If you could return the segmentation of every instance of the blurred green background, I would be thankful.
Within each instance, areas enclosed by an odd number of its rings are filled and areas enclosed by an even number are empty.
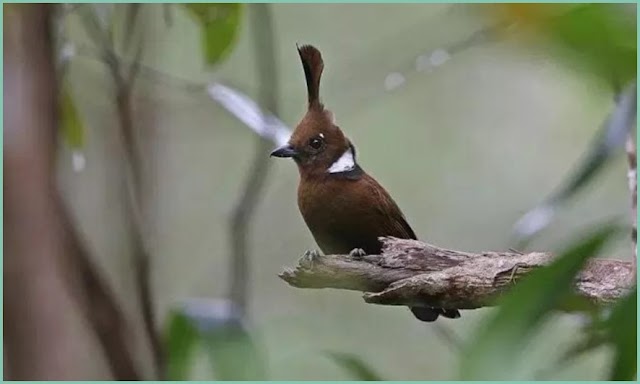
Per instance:
[[[304,76],[294,44],[313,44],[322,51],[325,63],[321,94],[326,107],[334,112],[339,125],[358,148],[360,164],[391,193],[421,240],[464,251],[506,250],[514,222],[553,191],[578,161],[614,103],[609,85],[512,36],[464,49],[430,71],[416,71],[416,58],[464,39],[492,22],[464,6],[447,4],[311,5],[273,4],[281,121],[294,128],[306,109]],[[153,289],[161,322],[175,303],[187,297],[225,298],[229,281],[229,219],[253,157],[256,135],[204,94],[186,90],[179,78],[203,84],[214,80],[234,87],[255,98],[259,89],[251,25],[245,11],[236,43],[227,59],[211,70],[203,62],[199,28],[182,8],[172,10],[170,27],[165,26],[162,5],[148,5],[144,25],[146,32],[144,64],[172,76],[142,76],[133,100],[144,146],[145,191],[149,241],[153,255]],[[431,325],[416,321],[405,308],[366,305],[358,292],[293,289],[277,277],[283,266],[293,266],[304,251],[316,247],[295,205],[298,173],[293,163],[264,157],[264,162],[274,162],[251,229],[250,324],[261,349],[265,352],[269,380],[344,380],[353,378],[325,355],[326,350],[355,353],[387,380],[444,380],[456,377],[458,351]],[[63,191],[94,254],[131,314],[136,313],[132,266],[129,258],[116,159],[118,151],[110,76],[94,58],[79,55],[69,66],[72,93],[86,129],[86,169],[74,173],[69,149],[60,152],[60,173]],[[610,217],[628,218],[629,206],[625,160],[622,153],[557,218],[526,250],[557,250],[568,235]],[[558,314],[529,349],[522,352],[534,369],[554,360],[578,335],[578,318]],[[600,379],[610,351],[601,349],[549,376],[553,379]],[[440,322],[464,341],[488,310],[463,311],[461,319]],[[623,236],[603,253],[607,256],[626,259],[632,254],[629,238]],[[405,83],[393,90],[385,89],[385,77],[396,72],[405,75]],[[201,353],[193,378],[210,379],[208,364]],[[72,23],[68,31],[73,41],[87,41],[80,27]]]

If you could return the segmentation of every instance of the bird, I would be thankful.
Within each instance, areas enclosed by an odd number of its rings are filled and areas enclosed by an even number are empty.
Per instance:
[[[287,143],[275,149],[270,155],[274,157],[292,158],[297,166],[300,175],[297,193],[298,206],[303,218],[315,241],[324,254],[349,254],[355,257],[382,253],[382,245],[379,239],[382,235],[405,239],[418,239],[398,206],[386,190],[356,162],[356,147],[336,124],[334,114],[324,106],[320,99],[320,82],[324,64],[320,51],[312,45],[297,46],[306,82],[308,103],[307,111],[292,133]],[[417,319],[427,322],[433,322],[440,316],[447,318],[459,318],[459,310],[420,306],[414,306],[409,308]]]

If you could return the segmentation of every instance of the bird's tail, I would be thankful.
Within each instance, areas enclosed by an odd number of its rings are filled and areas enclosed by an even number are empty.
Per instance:
[[[453,319],[458,318],[461,316],[459,311],[455,309],[451,310],[451,309],[436,308],[426,307],[410,307],[411,311],[416,318],[422,321],[429,322],[433,322],[440,316]]]

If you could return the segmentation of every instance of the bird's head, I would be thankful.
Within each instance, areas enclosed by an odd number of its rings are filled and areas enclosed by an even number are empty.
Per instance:
[[[297,126],[287,144],[273,151],[270,156],[293,158],[297,165],[302,176],[322,175],[328,173],[339,173],[352,171],[357,168],[355,161],[355,149],[335,123],[333,113],[326,109],[319,99],[319,92],[320,80],[324,65],[321,54],[314,46],[306,45],[298,48],[305,75],[308,94],[308,109],[304,117]]]

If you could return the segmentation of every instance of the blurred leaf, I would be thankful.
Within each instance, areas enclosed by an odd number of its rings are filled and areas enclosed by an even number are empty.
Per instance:
[[[207,332],[205,336],[207,350],[209,355],[216,379],[225,381],[232,380],[266,380],[266,376],[263,357],[252,337],[242,326],[230,324]]]
[[[559,300],[558,308],[567,313],[579,313],[586,315],[590,318],[593,323],[599,320],[600,307],[596,304],[585,297],[577,295],[576,293],[572,291],[567,295]]]
[[[631,380],[635,378],[637,368],[636,364],[637,358],[636,340],[637,332],[637,286],[631,294],[619,300],[614,306],[608,319],[604,320],[600,318],[596,319],[587,327],[583,330],[584,338],[572,346],[549,368],[545,369],[545,373],[559,369],[579,357],[605,345],[610,344],[614,347],[614,353],[609,380]]]
[[[587,260],[598,252],[612,235],[617,232],[617,227],[607,224],[586,238],[579,241],[559,256],[551,265],[533,272],[516,285],[511,292],[501,298],[496,312],[476,333],[474,341],[463,357],[461,367],[462,380],[482,380],[521,379],[517,357],[521,355],[522,348],[526,345],[543,321],[561,302],[572,291],[574,278]]]
[[[167,378],[170,380],[188,380],[191,367],[200,336],[189,318],[178,311],[173,311],[169,316],[168,327],[165,333],[165,349],[167,356]]]
[[[620,300],[613,309],[610,317],[606,322],[607,327],[615,350],[614,356],[614,360],[609,378],[609,380],[621,380],[630,381],[635,379],[637,368],[637,286],[631,294]]]
[[[370,365],[363,361],[359,356],[352,354],[340,352],[332,352],[330,351],[325,353],[330,358],[348,372],[350,373],[353,378],[362,381],[383,381],[384,379],[370,367]]]
[[[63,137],[71,149],[78,149],[82,147],[84,143],[84,129],[78,112],[73,101],[68,83],[64,82],[62,88],[60,118],[61,118],[62,132]]]
[[[558,207],[566,202],[591,181],[597,173],[624,145],[630,130],[634,126],[636,117],[637,91],[635,82],[626,88],[619,98],[615,108],[605,121],[585,155],[574,171],[568,176],[563,186],[548,198],[544,202],[528,212],[519,219],[514,226],[514,232],[517,248],[523,248],[530,239],[550,223]]]
[[[568,59],[573,67],[582,66],[615,85],[625,84],[636,77],[636,12],[635,5],[609,4],[511,4],[491,4],[489,8],[498,13],[500,17],[529,27],[563,50],[560,54],[564,60]]]
[[[212,65],[217,63],[226,57],[230,52],[239,28],[242,8],[242,4],[234,3],[229,4],[221,3],[192,3],[184,5],[190,14],[194,16],[201,25],[202,31],[202,40],[204,56],[207,64]]]
[[[549,26],[549,34],[559,43],[574,50],[579,55],[578,59],[591,67],[593,71],[601,76],[607,81],[613,81],[617,84],[625,84],[636,77],[637,36],[635,19],[625,17],[623,8],[615,4],[589,4],[578,6],[573,10],[552,21]],[[634,16],[636,11],[632,9]]]
[[[265,380],[266,376],[263,357],[259,351],[250,333],[237,321],[229,318],[225,320],[221,317],[222,313],[210,305],[206,306],[201,303],[198,304],[198,311],[194,311],[194,303],[189,301],[188,305],[171,313],[165,337],[167,358],[167,377],[171,380],[188,380],[191,367],[197,351],[202,347],[207,354],[211,365],[213,374],[217,380]]]

